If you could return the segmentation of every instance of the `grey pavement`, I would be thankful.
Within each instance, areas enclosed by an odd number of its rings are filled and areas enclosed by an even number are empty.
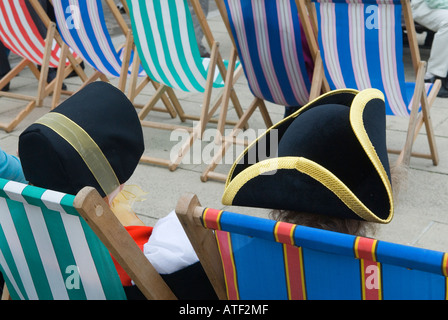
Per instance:
[[[432,117],[441,163],[435,167],[430,160],[412,158],[406,182],[396,201],[395,216],[390,224],[379,226],[375,237],[382,240],[448,252],[448,99],[437,98],[432,111]],[[193,150],[176,171],[172,172],[165,167],[143,164],[139,164],[134,174],[128,183],[138,185],[148,192],[147,201],[136,203],[135,209],[146,224],[151,225],[174,209],[179,198],[186,192],[192,192],[198,195],[201,205],[248,214],[267,216],[267,210],[237,207],[225,207],[220,203],[225,183],[211,180],[201,183],[200,176],[209,159],[211,137],[204,141],[199,141],[194,145]],[[172,136],[171,132],[144,128],[146,155],[168,157],[173,147],[177,147],[180,141],[176,135]],[[11,133],[0,132],[0,147],[10,153],[16,154],[19,134],[31,123],[50,110],[51,97],[44,100],[44,106],[37,108]],[[216,8],[212,4],[208,20],[214,36],[220,43],[220,49],[223,56],[227,57],[230,51],[230,40]],[[404,142],[407,120],[388,116],[387,129],[388,144],[393,148],[400,148]],[[33,95],[37,88],[37,82],[31,72],[25,70],[11,82],[11,91]],[[0,101],[0,122],[10,119],[24,103],[2,97]],[[244,109],[248,106],[253,99],[243,75],[234,87]],[[198,110],[201,103],[201,95],[188,94],[180,92],[178,96],[186,110]],[[284,106],[268,104],[268,108],[274,123],[283,118]],[[112,18],[108,16],[108,26],[117,46],[124,40],[123,36],[119,35],[119,28],[112,23]],[[424,152],[428,150],[424,128],[416,141],[414,150]],[[265,130],[260,114],[256,112],[250,122],[250,128],[257,130]],[[230,169],[230,164],[240,150],[236,149],[227,158],[226,164],[220,165],[215,171],[225,173]],[[148,117],[154,121],[179,122],[179,119],[171,119],[165,114],[153,112]],[[146,87],[136,102],[146,102],[155,91]],[[76,90],[80,83],[75,77],[65,80],[69,90]],[[410,62],[406,60],[406,73],[410,78],[413,74]],[[422,59],[427,59],[429,53],[428,49],[421,49]],[[14,65],[20,60],[12,55],[11,61]],[[235,112],[229,110],[229,117],[235,117]],[[397,157],[390,155],[390,159],[393,163]],[[93,71],[87,66],[86,72],[89,74]],[[117,79],[111,79],[112,84],[117,84]],[[409,59],[409,52],[405,52],[406,59]]]

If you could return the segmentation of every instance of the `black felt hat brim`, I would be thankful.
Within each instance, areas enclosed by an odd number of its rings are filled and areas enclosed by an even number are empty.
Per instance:
[[[322,214],[344,218],[359,219],[387,224],[393,217],[393,201],[390,180],[390,172],[386,146],[385,113],[384,97],[380,91],[373,89],[361,91],[346,89],[333,91],[318,98],[275,125],[248,147],[236,162],[230,171],[226,184],[222,202],[226,205],[257,207]],[[263,158],[264,154],[270,157]]]
[[[101,150],[111,166],[120,184],[126,182],[131,176],[137,166],[144,149],[143,133],[138,116],[133,105],[122,92],[110,84],[103,82],[94,82],[83,89],[65,101],[51,112],[57,112],[67,117],[84,129],[95,142]],[[71,145],[53,130],[48,127],[38,123],[34,123],[21,134],[19,140],[19,154],[26,179],[32,184],[41,187],[71,194],[75,194],[85,186],[91,186],[97,189],[102,196],[106,195],[81,157]]]

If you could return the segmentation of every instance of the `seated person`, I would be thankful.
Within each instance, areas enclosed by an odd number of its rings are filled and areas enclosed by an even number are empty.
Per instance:
[[[386,119],[384,97],[379,90],[369,89],[360,92],[348,89],[333,91],[316,99],[270,128],[265,135],[258,138],[240,157],[231,168],[223,197],[223,204],[228,205],[256,207],[272,209],[271,215],[277,220],[323,229],[361,236],[372,236],[373,226],[390,222],[393,216],[394,206],[391,182],[391,173],[386,145]],[[258,155],[271,155],[263,160]],[[278,140],[270,136],[278,133]],[[260,148],[267,148],[265,152],[260,152]]]
[[[29,183],[36,186],[75,195],[85,186],[93,186],[110,205],[112,210],[142,250],[149,239],[163,232],[163,219],[154,228],[145,226],[142,222],[132,211],[130,206],[122,203],[123,192],[130,192],[125,184],[134,172],[144,151],[144,141],[140,121],[133,105],[120,90],[105,82],[96,82],[87,86],[30,126],[19,137],[19,154],[25,176]],[[177,236],[167,238],[172,241],[181,241],[189,245],[184,251],[171,253],[168,244],[163,244],[153,241],[154,248],[146,249],[148,258],[155,266],[164,265],[164,261],[169,261],[170,267],[158,270],[173,292],[180,299],[204,299],[215,294],[177,218],[173,213],[164,219],[175,218],[174,225],[168,232]],[[120,266],[114,260],[128,299],[144,297]]]
[[[9,54],[8,50],[9,51],[5,46],[1,40],[0,42],[0,79],[1,79],[7,74],[11,71],[11,67],[8,56]],[[2,91],[8,92],[10,88],[10,83],[7,83],[4,87],[0,89]]]
[[[448,1],[418,0],[412,0],[411,5],[413,17],[416,22],[435,33],[427,66],[427,71],[425,77],[425,82],[433,82],[438,78],[443,83],[437,97],[448,98],[448,85],[447,81],[448,71],[448,62],[447,58],[448,49],[447,45],[448,37]]]
[[[22,183],[27,183],[27,182],[24,176],[20,160],[15,156],[7,153],[0,149],[0,178],[15,181]]]

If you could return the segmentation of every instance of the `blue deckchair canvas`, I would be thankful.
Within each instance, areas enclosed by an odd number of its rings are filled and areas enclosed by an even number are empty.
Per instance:
[[[120,77],[122,73],[123,57],[121,51],[115,48],[107,28],[101,1],[96,0],[92,1],[79,0],[76,1],[62,0],[53,1],[58,28],[64,41],[87,63],[96,70],[109,77]],[[127,70],[128,75],[131,70]]]
[[[440,252],[338,233],[219,210],[202,207],[196,196],[189,194],[179,200],[176,211],[200,259],[220,298],[227,299],[255,300],[260,299],[284,300],[288,299],[375,300],[420,299],[443,300],[448,299],[448,254]]]
[[[357,1],[345,1],[339,0],[331,1],[297,0],[299,12],[305,13],[307,4],[316,14],[311,16],[312,22],[317,28],[317,41],[324,67],[326,79],[331,90],[346,88],[352,88],[360,90],[368,88],[375,88],[380,90],[384,93],[386,101],[386,114],[409,118],[408,136],[406,140],[405,146],[402,150],[390,151],[394,153],[401,153],[399,162],[409,163],[412,150],[412,144],[424,123],[430,149],[430,154],[414,154],[415,156],[432,159],[435,166],[438,162],[438,157],[432,125],[429,115],[429,110],[440,88],[440,83],[424,83],[425,63],[421,61],[415,35],[415,29],[411,14],[409,1],[373,1],[369,0]],[[410,39],[410,51],[414,75],[413,82],[410,74],[406,79],[403,58],[402,15],[405,19],[406,31]],[[311,22],[303,26],[310,30]]]
[[[302,106],[308,102],[312,75],[306,67],[306,59],[312,60],[308,52],[304,48],[303,36],[295,2],[290,0],[270,1],[224,0],[228,18],[228,23],[232,32],[232,37],[235,43],[249,86],[254,96],[284,106]]]
[[[313,80],[313,68],[314,62],[307,45],[299,18],[295,1],[291,0],[268,1],[264,0],[257,1],[245,0],[217,0],[216,3],[236,49],[244,71],[250,89],[255,98],[240,122],[234,127],[227,140],[233,139],[242,129],[246,125],[254,111],[258,107],[268,128],[273,125],[265,105],[265,101],[273,103],[282,107],[286,106],[299,107],[305,105],[310,99],[311,84]],[[229,147],[229,143],[222,145],[222,152],[218,152],[212,162],[204,171],[200,178],[205,181],[208,177],[225,181],[225,176],[213,172],[225,151]]]

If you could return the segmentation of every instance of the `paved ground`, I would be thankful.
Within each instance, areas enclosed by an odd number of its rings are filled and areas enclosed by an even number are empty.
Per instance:
[[[383,240],[444,251],[448,251],[448,100],[437,98],[432,112],[432,116],[440,157],[440,164],[434,167],[429,160],[412,159],[406,186],[397,199],[394,219],[391,223],[380,227],[376,237]],[[221,201],[224,186],[222,182],[209,181],[205,183],[201,182],[200,175],[209,159],[211,145],[206,141],[199,142],[194,145],[194,151],[176,171],[170,172],[167,168],[143,164],[139,165],[129,183],[139,185],[149,193],[147,201],[137,204],[136,209],[145,223],[152,226],[157,219],[167,214],[174,209],[177,201],[184,192],[195,192],[204,206],[223,208]],[[180,143],[179,138],[168,131],[160,131],[144,128],[147,155],[169,157],[171,149]],[[0,132],[0,147],[10,153],[16,153],[19,135],[26,127],[49,110],[51,98],[47,98],[43,107],[37,108],[11,133]],[[226,57],[229,52],[229,39],[220,17],[212,5],[208,19],[215,38],[221,43],[221,52]],[[388,145],[399,148],[404,141],[406,126],[406,119],[388,118],[387,131]],[[29,71],[24,71],[11,83],[11,91],[16,92],[33,94],[37,88],[35,79]],[[0,122],[10,119],[24,103],[0,97]],[[236,84],[236,91],[244,108],[252,101],[252,96],[243,77]],[[179,93],[179,98],[187,110],[198,110],[201,103],[201,96]],[[281,119],[284,111],[283,106],[267,105],[274,123]],[[117,45],[123,40],[116,25],[112,24],[108,15],[110,30]],[[415,150],[427,151],[424,130],[416,141]],[[227,209],[250,214],[265,215],[267,211],[233,207]],[[254,130],[263,129],[263,123],[259,114],[255,114],[250,125]],[[170,119],[164,114],[153,113],[149,115],[155,121],[178,122]],[[144,93],[139,97],[137,102],[146,102],[153,93],[153,89],[145,89]],[[76,89],[80,82],[73,78],[65,81],[71,91]],[[217,171],[225,173],[229,169],[230,164],[218,166]],[[427,59],[428,50],[422,50],[422,58]],[[413,76],[407,60],[407,75]],[[13,64],[18,62],[17,57],[10,57]],[[235,112],[230,112],[231,117],[235,116]],[[391,155],[391,162],[396,158]],[[88,67],[87,72],[92,73]]]

